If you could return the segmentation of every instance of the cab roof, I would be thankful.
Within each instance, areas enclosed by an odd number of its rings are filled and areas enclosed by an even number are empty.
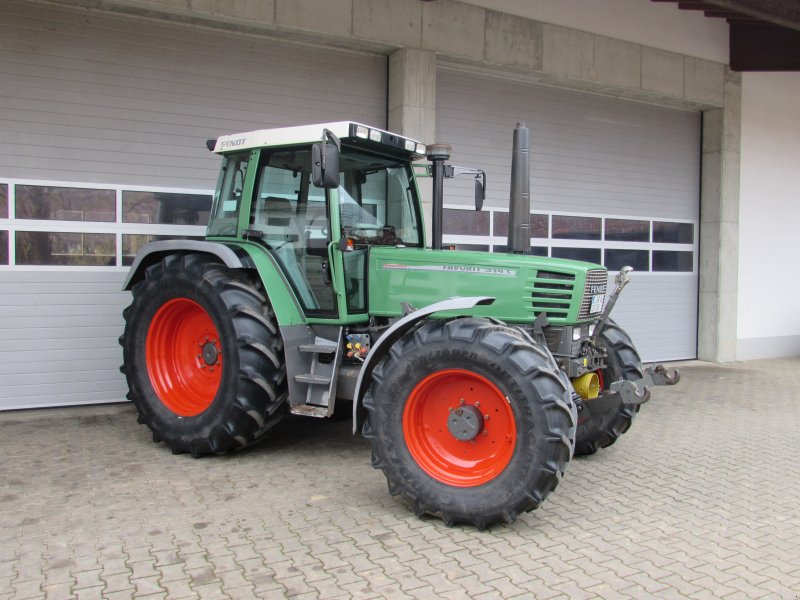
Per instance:
[[[363,124],[350,121],[341,121],[328,123],[258,130],[221,136],[215,140],[208,140],[208,146],[213,152],[222,154],[230,152],[257,148],[283,146],[318,142],[322,140],[326,130],[343,141],[357,143],[363,145],[377,145],[405,152],[416,158],[425,157],[425,146],[416,140]]]

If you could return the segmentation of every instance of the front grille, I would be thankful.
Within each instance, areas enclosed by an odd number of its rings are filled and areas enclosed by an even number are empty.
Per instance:
[[[574,290],[574,275],[549,271],[538,271],[533,279],[532,304],[535,315],[542,313],[549,318],[566,318],[572,301]]]
[[[605,294],[607,289],[608,277],[608,273],[604,268],[587,271],[586,282],[582,299],[578,319],[584,319],[598,315],[602,312],[602,304],[598,310],[590,313],[592,297],[600,293]]]

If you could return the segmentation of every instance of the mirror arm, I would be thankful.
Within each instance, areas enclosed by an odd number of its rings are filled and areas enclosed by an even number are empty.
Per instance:
[[[327,142],[329,140],[335,144],[337,151],[341,152],[341,141],[333,132],[326,128],[324,128],[322,138],[322,155],[321,164],[323,172],[327,169]]]

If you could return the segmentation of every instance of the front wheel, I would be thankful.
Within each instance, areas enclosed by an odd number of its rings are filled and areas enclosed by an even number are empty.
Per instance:
[[[593,409],[591,400],[584,403],[584,408],[579,416],[576,440],[575,455],[593,455],[600,449],[610,446],[631,427],[634,418],[641,406],[637,404],[626,404],[621,402],[603,411]],[[632,341],[626,332],[609,318],[598,337],[598,345],[607,351],[606,368],[599,372],[601,379],[601,389],[606,390],[615,381],[624,380],[637,381],[643,378],[643,370],[640,357]]]
[[[512,522],[519,513],[536,508],[559,482],[572,455],[576,418],[569,391],[551,355],[504,325],[487,319],[465,318],[448,321],[431,320],[398,341],[373,373],[373,381],[363,401],[367,412],[363,434],[372,442],[374,467],[384,470],[391,494],[403,496],[418,514],[430,514],[442,518],[446,523],[465,522],[482,528],[498,521]]]
[[[133,302],[123,313],[126,323],[120,342],[123,346],[124,370],[130,391],[128,396],[137,407],[140,422],[152,429],[154,441],[164,441],[175,453],[188,452],[195,456],[240,449],[258,440],[285,415],[286,385],[282,342],[272,310],[257,280],[242,270],[229,269],[202,254],[170,255],[147,269],[146,276],[133,287]]]

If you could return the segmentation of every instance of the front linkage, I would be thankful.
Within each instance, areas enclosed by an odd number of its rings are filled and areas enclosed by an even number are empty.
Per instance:
[[[658,363],[645,368],[642,379],[636,380],[623,380],[612,382],[609,387],[610,392],[604,394],[595,399],[591,400],[593,407],[603,410],[605,406],[611,407],[615,405],[621,400],[623,404],[634,405],[642,405],[650,400],[652,386],[661,385],[676,385],[680,379],[680,375],[677,369],[670,369]],[[598,339],[609,319],[609,315],[622,291],[631,279],[632,267],[624,266],[615,277],[615,288],[609,298],[590,339],[590,345],[595,348]],[[579,412],[582,410],[584,401],[580,398],[575,397]]]

